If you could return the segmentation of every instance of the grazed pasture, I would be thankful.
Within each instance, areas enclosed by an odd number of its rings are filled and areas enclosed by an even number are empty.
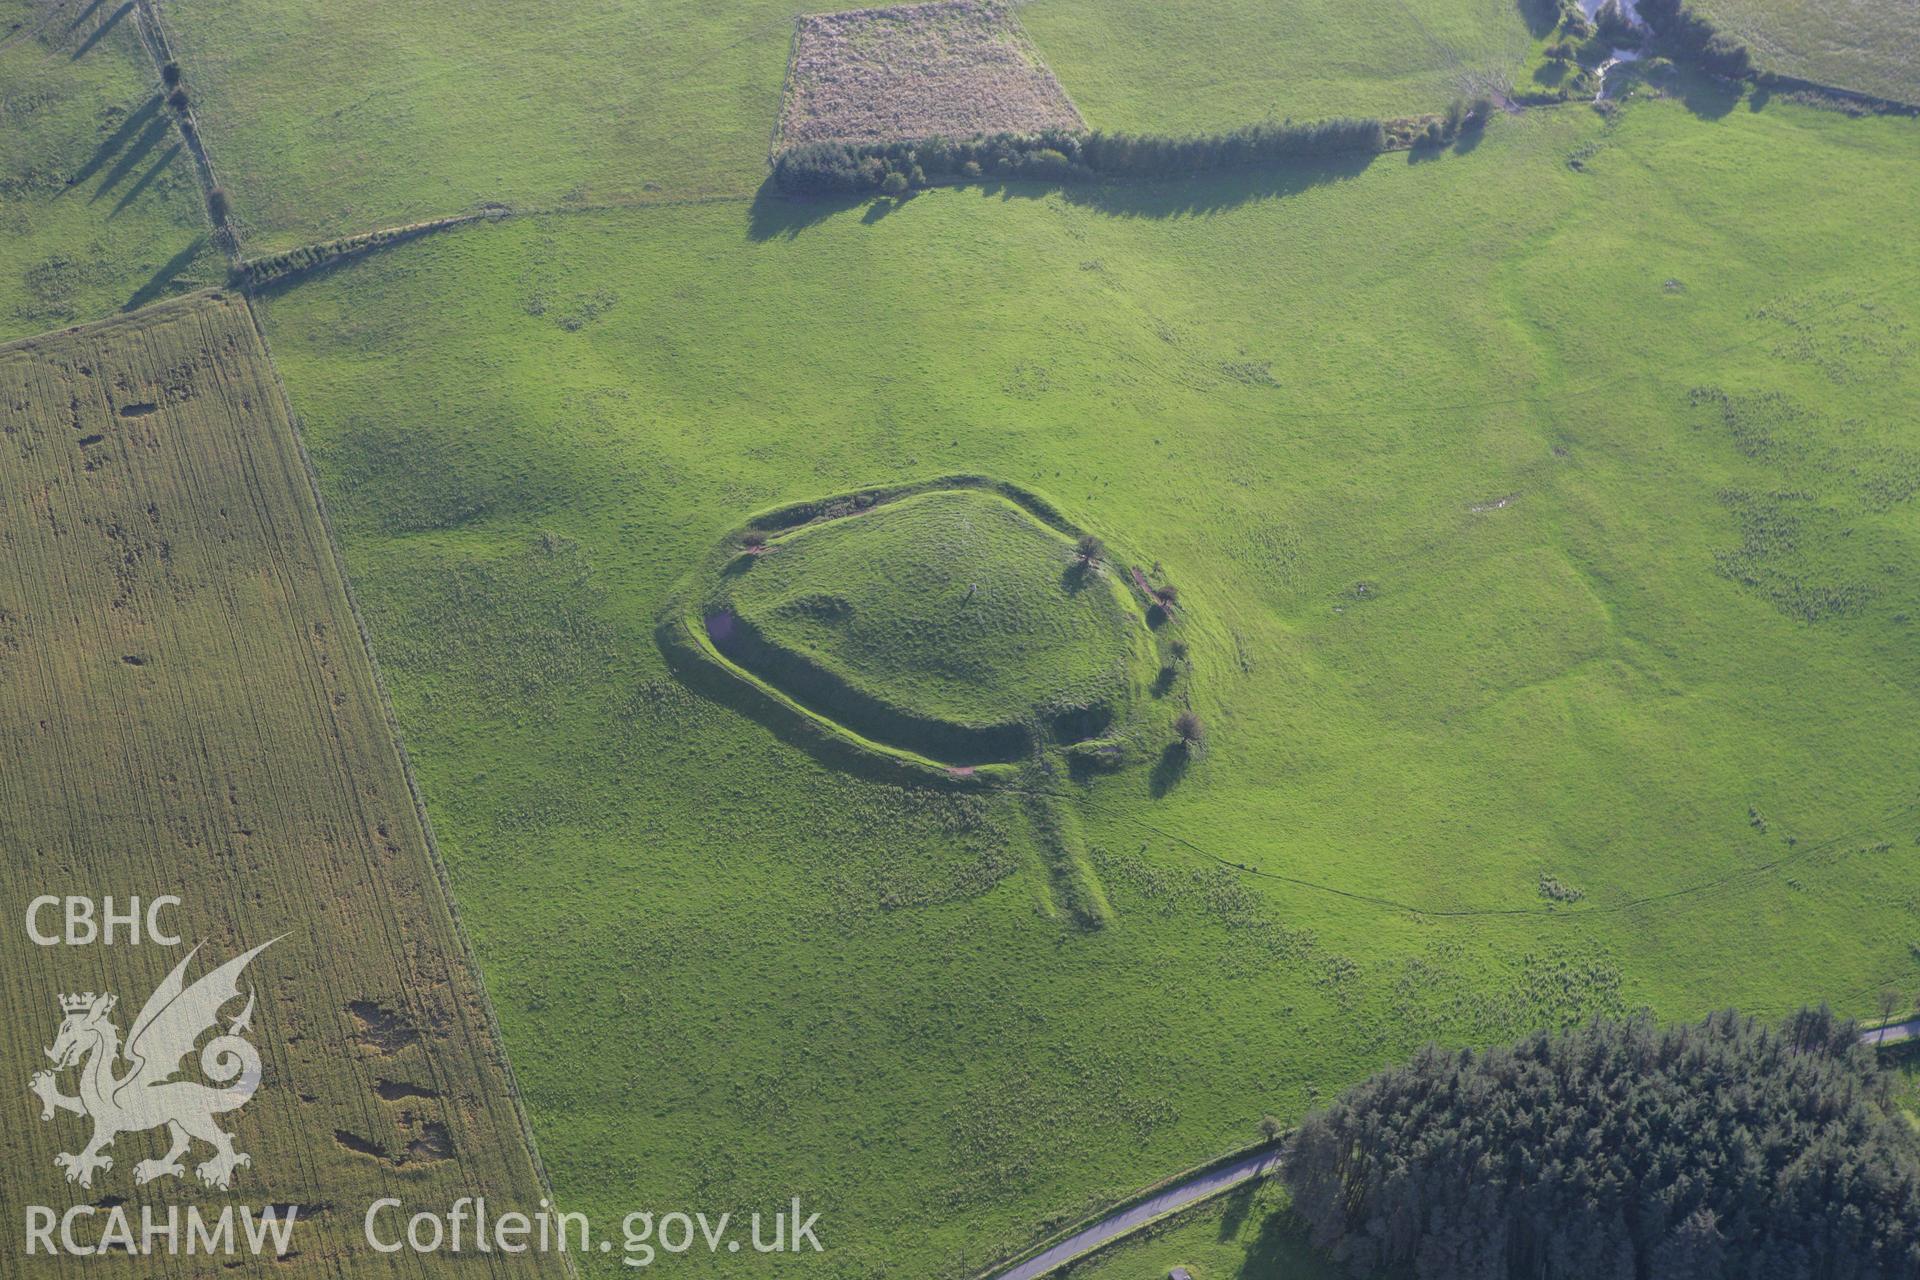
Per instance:
[[[161,6],[174,48],[197,84],[196,116],[238,210],[249,255],[477,208],[488,202],[545,208],[751,194],[764,179],[799,11],[827,7],[804,0],[606,0],[546,9],[534,23],[517,7],[437,0],[399,6],[384,0],[196,0]],[[1018,9],[1034,47],[1091,125],[1114,130],[1213,131],[1271,117],[1309,119],[1345,114],[1394,116],[1443,109],[1468,80],[1512,74],[1535,49],[1515,0],[1421,0],[1381,13],[1340,0],[1275,5],[1254,0],[1050,0]]]
[[[1908,120],[1851,120],[1681,77],[1668,99],[1504,117],[1448,155],[1345,157],[1268,172],[1066,190],[1016,181],[866,205],[756,198],[796,36],[792,3],[602,0],[543,15],[456,0],[184,0],[163,8],[253,252],[503,202],[542,212],[410,244],[292,281],[259,305],[295,398],[560,1198],[605,1219],[643,1203],[754,1211],[801,1195],[825,1214],[826,1274],[963,1277],[1102,1203],[1302,1112],[1425,1039],[1478,1043],[1646,1003],[1667,1014],[1863,999],[1888,980],[1911,984],[1920,483],[1913,430],[1916,153]],[[276,970],[270,1088],[242,1121],[268,1194],[331,1204],[305,1268],[347,1270],[350,1192],[533,1189],[477,991],[462,970],[426,848],[259,343],[237,302],[218,298],[5,352],[0,407],[0,749],[0,835],[25,867],[128,893],[139,875],[198,868],[221,895],[195,922],[222,947],[290,921],[313,963]],[[1140,545],[1187,602],[1171,685],[1211,726],[1205,752],[993,793],[870,778],[681,678],[651,633],[675,582],[751,511],[859,486],[979,472],[1042,488],[1085,526]],[[1180,131],[1331,114],[1424,112],[1512,74],[1539,46],[1513,0],[1411,0],[1387,13],[1338,0],[1045,0],[1010,18],[923,34],[837,18],[814,82],[823,118],[912,133],[957,101],[998,109],[1034,96],[1039,54],[1099,127]],[[1138,1257],[1257,1277],[1311,1275],[1269,1191]],[[0,1132],[28,1195],[52,1197],[49,1133],[13,1112]],[[73,970],[26,954],[0,1016],[27,1027]],[[80,67],[125,36],[106,4],[73,37]],[[153,126],[104,116],[107,182]],[[85,982],[139,989],[159,958],[113,957]]]
[[[1900,217],[1920,189],[1912,123],[1744,101],[1715,113],[1689,97],[1503,116],[1467,149],[1111,188],[940,188],[897,203],[719,203],[514,220],[416,242],[275,294],[262,311],[309,439],[555,1184],[569,1203],[607,1213],[646,1193],[745,1209],[791,1193],[821,1200],[839,1273],[966,1277],[995,1254],[1303,1111],[1429,1037],[1464,1045],[1645,1004],[1679,1017],[1734,1003],[1761,1013],[1823,995],[1856,1009],[1888,977],[1914,985],[1912,867],[1920,505],[1913,494],[1917,251]],[[1053,781],[1111,911],[1103,929],[1052,910],[1040,825],[1013,794],[961,794],[864,778],[678,679],[652,633],[677,580],[753,512],[867,486],[966,472],[1042,488],[1071,520],[1159,562],[1182,596],[1192,695],[1209,743],[1191,764]]]
[[[935,3],[809,15],[799,19],[781,114],[780,144],[821,141],[878,141],[1083,128],[1082,118],[1006,7],[990,0],[939,0]]]
[[[1345,115],[1392,117],[1441,110],[1455,96],[1508,83],[1535,48],[1520,4],[1513,0],[1411,0],[1385,7],[1326,0],[1045,0],[1021,7],[1019,19],[1092,126],[1138,132],[1208,132],[1263,119],[1311,119]]]
[[[190,160],[163,101],[159,78],[139,43],[130,5],[34,0],[0,0],[0,339],[91,320],[218,281],[222,267],[205,223]]]
[[[1750,47],[1756,64],[1766,70],[1920,106],[1920,0],[1698,0],[1696,7],[1709,16],[1715,25]]]
[[[0,760],[0,954],[8,980],[0,991],[0,1078],[23,1084],[55,1034],[62,991],[112,991],[120,997],[121,1031],[181,952],[154,946],[35,947],[19,925],[37,895],[180,895],[182,934],[217,962],[285,933],[248,971],[260,997],[253,1024],[265,1066],[261,1091],[225,1125],[252,1159],[223,1200],[301,1205],[293,1259],[260,1265],[287,1277],[353,1274],[519,1276],[557,1273],[553,1263],[496,1254],[455,1267],[409,1254],[379,1260],[363,1246],[360,1215],[381,1194],[440,1204],[467,1193],[536,1208],[541,1192],[480,988],[463,951],[278,386],[244,302],[213,293],[83,329],[0,348]],[[89,1192],[66,1185],[52,1155],[84,1144],[87,1121],[64,1113],[49,1123],[24,1096],[0,1109],[0,1154],[7,1171],[9,1257],[18,1251],[16,1204],[63,1206],[116,1194],[134,1203],[133,1165],[165,1147],[161,1133],[122,1135]],[[205,1258],[44,1261],[34,1273],[204,1277]],[[188,1181],[163,1188],[169,1203],[203,1193]]]

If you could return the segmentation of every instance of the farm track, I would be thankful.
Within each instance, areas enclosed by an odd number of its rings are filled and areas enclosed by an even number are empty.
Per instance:
[[[1505,919],[1534,919],[1564,924],[1578,923],[1584,918],[1653,908],[1682,901],[1717,889],[1731,894],[1764,882],[1772,873],[1834,853],[1848,845],[1859,845],[1902,819],[1920,816],[1920,803],[1894,805],[1871,820],[1819,841],[1794,845],[1788,854],[1732,869],[1713,878],[1626,900],[1583,907],[1545,906],[1521,907],[1436,907],[1265,870],[1221,855],[1189,838],[1125,813],[1119,816],[1139,830],[1174,843],[1225,870],[1253,878],[1272,881],[1358,903],[1427,918],[1490,921]],[[1060,791],[1005,788],[1005,794],[1041,796],[1057,800],[1068,798]]]
[[[1263,870],[1225,858],[1184,837],[1138,819],[1127,819],[1139,828],[1176,843],[1224,867],[1260,879],[1272,880],[1354,901],[1428,917],[1484,919],[1502,917],[1532,917],[1573,923],[1587,916],[1611,914],[1656,906],[1716,890],[1734,890],[1756,882],[1776,871],[1864,839],[1897,820],[1920,813],[1920,805],[1911,804],[1894,807],[1872,821],[1821,841],[1797,847],[1790,854],[1732,870],[1712,879],[1616,903],[1588,907],[1460,908],[1435,908]]]

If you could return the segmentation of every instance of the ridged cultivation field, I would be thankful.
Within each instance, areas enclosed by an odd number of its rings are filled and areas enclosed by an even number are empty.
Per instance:
[[[0,1110],[12,1276],[22,1204],[146,1201],[298,1205],[294,1257],[255,1265],[285,1276],[562,1275],[557,1259],[495,1255],[459,1265],[410,1253],[379,1258],[363,1242],[360,1213],[381,1194],[443,1199],[483,1192],[532,1206],[541,1194],[497,1040],[446,899],[279,389],[243,300],[209,293],[68,333],[0,347],[0,779],[0,902],[5,904],[2,1068],[8,1081],[26,1082],[62,1020],[55,994],[84,988],[119,995],[122,1031],[182,952],[152,945],[41,948],[18,926],[36,895],[181,895],[172,923],[215,964],[279,936],[248,972],[259,1002],[252,1026],[265,1063],[258,1096],[223,1124],[253,1163],[237,1171],[232,1195],[208,1191],[190,1177],[135,1192],[135,1164],[166,1147],[160,1133],[123,1133],[87,1191],[67,1186],[53,1156],[85,1143],[84,1117],[43,1119],[24,1095]],[[217,1261],[165,1255],[138,1259],[28,1260],[33,1274],[205,1277]]]

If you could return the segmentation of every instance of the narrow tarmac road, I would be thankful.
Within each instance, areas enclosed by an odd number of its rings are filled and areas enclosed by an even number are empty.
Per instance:
[[[1280,1151],[1259,1152],[1211,1170],[1174,1185],[1141,1202],[1097,1222],[1039,1254],[993,1275],[992,1280],[1040,1280],[1062,1265],[1114,1239],[1127,1235],[1161,1216],[1275,1172],[1281,1162]],[[1870,1045],[1895,1044],[1920,1038],[1920,1016],[1909,1020],[1861,1032],[1861,1043]]]
[[[1903,1022],[1891,1024],[1863,1032],[1860,1038],[1862,1043],[1875,1046],[1886,1044],[1897,1044],[1920,1037],[1920,1017]]]
[[[1278,1150],[1265,1150],[1199,1174],[1097,1222],[1039,1254],[993,1275],[993,1280],[1038,1280],[1058,1267],[1115,1238],[1129,1234],[1162,1215],[1270,1174],[1280,1165],[1281,1156]]]

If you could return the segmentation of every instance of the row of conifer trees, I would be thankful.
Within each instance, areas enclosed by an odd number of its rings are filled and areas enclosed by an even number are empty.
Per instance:
[[[1487,1052],[1427,1049],[1405,1066],[1381,1072],[1302,1124],[1286,1158],[1284,1177],[1314,1239],[1359,1276],[1392,1275],[1438,1280],[1909,1280],[1920,1275],[1920,1143],[1890,1103],[1888,1086],[1853,1025],[1824,1010],[1804,1010],[1773,1027],[1727,1012],[1690,1025],[1659,1027],[1647,1016],[1604,1021]]]
[[[825,142],[805,144],[784,150],[774,160],[774,181],[789,194],[901,193],[934,183],[983,179],[1068,181],[1073,179],[1175,177],[1222,169],[1251,167],[1300,158],[1382,152],[1389,142],[1385,123],[1376,119],[1344,118],[1304,123],[1260,123],[1216,134],[1172,135],[1049,132],[870,144]]]

